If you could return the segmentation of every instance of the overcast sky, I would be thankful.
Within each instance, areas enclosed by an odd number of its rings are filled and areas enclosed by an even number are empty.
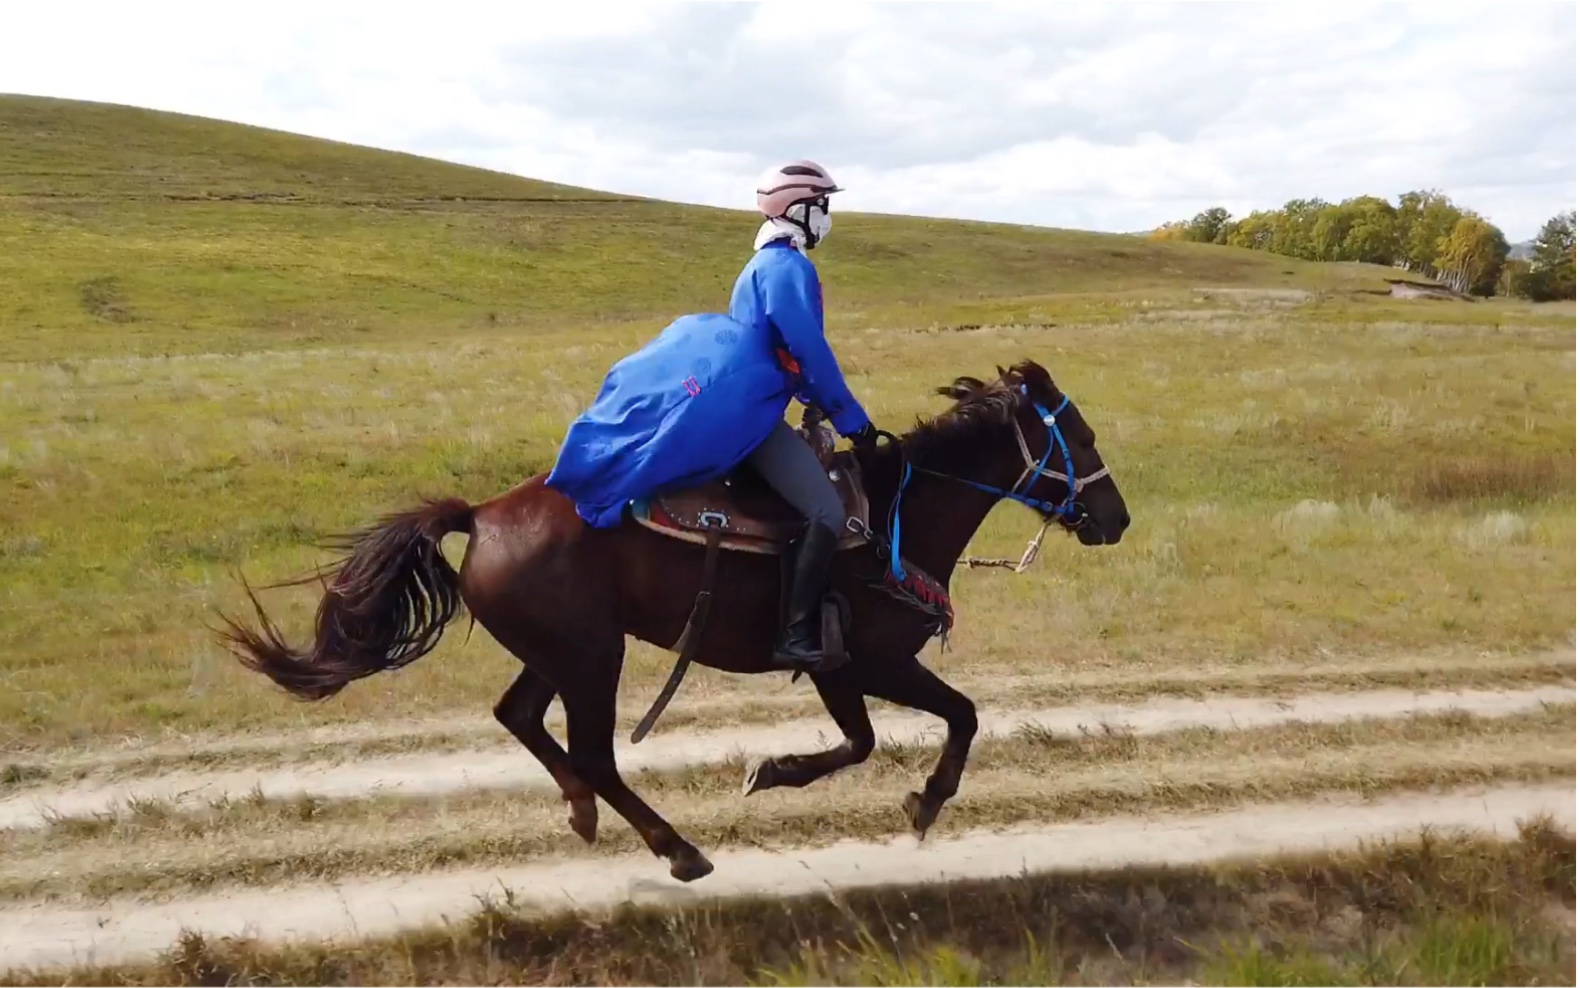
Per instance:
[[[58,0],[13,5],[0,32],[0,91],[119,102],[242,121],[614,191],[749,209],[755,176],[777,157],[813,157],[849,189],[838,205],[851,209],[1011,221],[1132,232],[1220,203],[1237,215],[1298,197],[1340,198],[1436,186],[1521,240],[1575,200],[1576,16],[1573,2],[1482,4],[1202,3],[878,4],[836,3],[548,4],[463,2],[417,5],[318,2],[91,4]]]

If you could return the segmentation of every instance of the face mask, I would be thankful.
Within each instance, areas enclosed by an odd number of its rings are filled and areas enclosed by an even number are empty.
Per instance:
[[[813,208],[809,210],[809,228],[816,241],[820,242],[826,238],[832,227],[832,219],[829,213],[822,209]]]

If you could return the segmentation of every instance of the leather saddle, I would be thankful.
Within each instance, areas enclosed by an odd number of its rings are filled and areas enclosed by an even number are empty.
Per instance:
[[[722,478],[699,486],[639,500],[632,504],[632,518],[639,524],[665,536],[704,545],[711,527],[721,528],[720,547],[729,550],[779,555],[805,531],[806,519],[747,465]],[[805,416],[800,433],[817,453],[840,497],[848,526],[840,531],[839,549],[865,544],[870,509],[857,462],[850,452],[833,453],[834,438],[811,413]],[[859,523],[853,532],[848,523],[852,519]]]

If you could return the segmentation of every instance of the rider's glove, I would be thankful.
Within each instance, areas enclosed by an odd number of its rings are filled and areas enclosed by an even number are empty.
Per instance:
[[[860,431],[851,436],[851,440],[854,446],[861,448],[870,449],[876,446],[879,434],[877,427],[869,420]]]

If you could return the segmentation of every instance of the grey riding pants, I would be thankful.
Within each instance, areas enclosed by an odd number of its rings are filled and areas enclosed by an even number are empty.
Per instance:
[[[748,456],[747,461],[780,495],[811,521],[822,524],[836,534],[843,530],[845,521],[843,504],[833,484],[810,446],[789,424],[781,420],[767,438]]]

